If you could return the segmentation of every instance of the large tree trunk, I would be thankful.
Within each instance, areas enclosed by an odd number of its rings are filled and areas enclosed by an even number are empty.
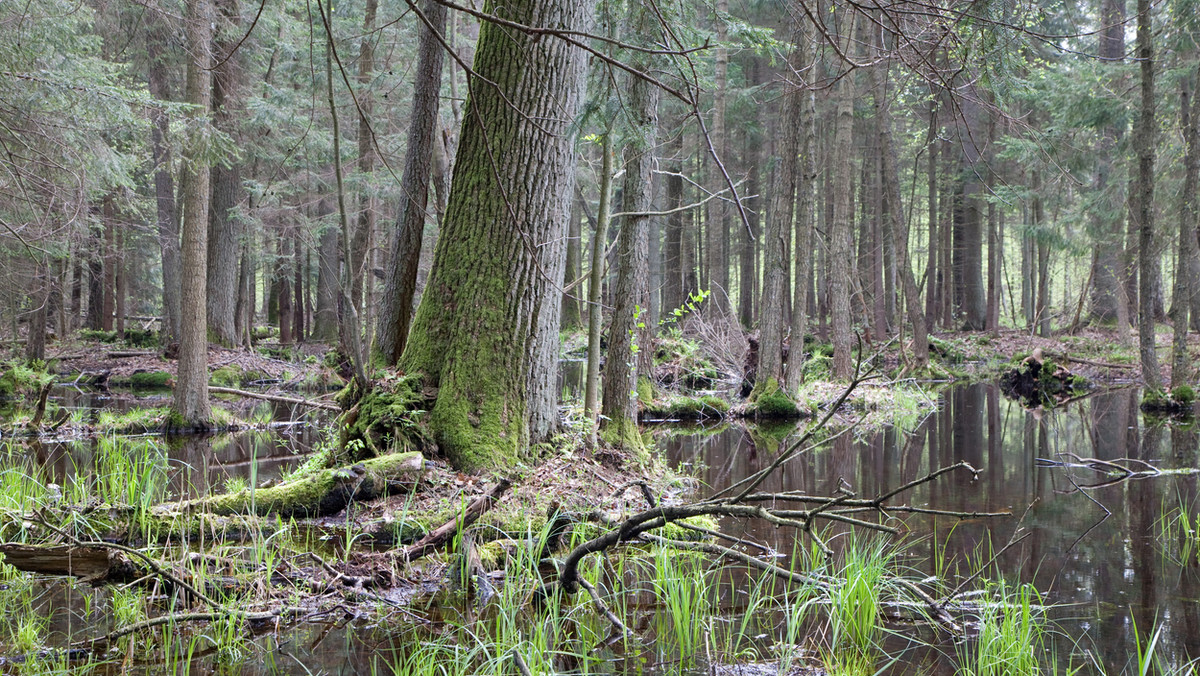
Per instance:
[[[206,307],[209,337],[214,341],[226,346],[238,344],[235,318],[238,274],[239,230],[236,208],[241,198],[241,167],[236,163],[229,165],[220,162],[211,168],[211,199],[209,213],[207,251],[207,300]],[[239,127],[238,92],[242,75],[238,54],[230,52],[238,46],[240,18],[238,0],[218,0],[220,30],[216,36],[213,52],[218,62],[212,73],[212,103],[215,127],[236,139]]]
[[[1100,197],[1102,207],[1092,210],[1092,225],[1095,236],[1095,250],[1092,262],[1092,280],[1090,315],[1095,321],[1114,322],[1118,317],[1117,303],[1124,303],[1124,294],[1117,292],[1122,280],[1122,245],[1124,241],[1123,202],[1121,181],[1109,181],[1113,165],[1113,157],[1123,126],[1114,121],[1102,130],[1096,159],[1095,194]],[[1101,11],[1100,55],[1102,64],[1109,68],[1118,68],[1124,56],[1125,4],[1124,0],[1103,0]],[[1120,315],[1129,313],[1126,308]]]
[[[554,286],[564,270],[566,221],[569,216],[575,164],[573,127],[583,94],[584,52],[561,41],[485,23],[481,29],[447,211],[429,279],[399,366],[407,373],[422,373],[439,390],[428,420],[438,445],[458,468],[510,466],[531,442],[539,442],[555,418],[557,346],[561,299]],[[503,17],[532,27],[550,25],[563,30],[583,30],[588,22],[591,5],[583,0],[521,0],[504,6]]]
[[[799,136],[806,131],[802,121],[803,100],[807,92],[798,83],[785,81],[780,137],[777,148],[778,159],[770,206],[767,215],[764,243],[763,283],[760,307],[760,337],[759,358],[754,387],[749,399],[756,400],[760,395],[779,389],[784,380],[782,353],[785,322],[785,298],[788,291],[786,283],[789,262],[788,239],[785,234],[793,227],[797,187],[799,179]],[[788,61],[790,73],[803,73],[802,51],[805,47],[803,31],[795,30],[793,34],[793,49]],[[803,335],[794,337],[790,357],[803,361]],[[804,309],[797,307],[794,311],[802,313]]]
[[[422,0],[421,11],[429,23],[420,30],[417,67],[414,84],[413,111],[408,134],[404,168],[401,180],[401,202],[396,227],[390,240],[391,264],[388,268],[384,296],[380,310],[374,353],[376,359],[388,365],[395,364],[405,348],[412,320],[413,305],[428,198],[433,144],[437,142],[438,95],[441,78],[443,51],[439,38],[445,33],[447,11],[445,6],[433,0]],[[465,124],[479,126],[481,120],[469,120]],[[505,200],[504,195],[495,195],[497,199]],[[490,164],[477,169],[484,172]],[[491,87],[481,83],[479,87]]]
[[[1153,243],[1155,135],[1154,61],[1152,44],[1150,6],[1149,0],[1138,0],[1137,57],[1140,62],[1141,80],[1140,116],[1135,132],[1134,144],[1138,159],[1137,219],[1139,248],[1138,259],[1138,308],[1139,348],[1144,381],[1147,391],[1161,390],[1161,378],[1155,346],[1155,304],[1153,283],[1157,257]]]
[[[206,164],[202,140],[210,109],[211,91],[211,34],[212,12],[208,0],[188,0],[186,15],[186,36],[191,57],[187,70],[187,100],[193,107],[189,113],[191,134],[185,147],[183,162],[186,189],[183,194],[181,304],[183,309],[180,331],[180,348],[173,404],[173,424],[182,427],[207,427],[211,416],[208,397],[207,338],[205,305],[206,287],[206,266],[209,195],[209,172]]]
[[[613,313],[603,380],[603,432],[607,441],[617,446],[641,448],[642,444],[637,427],[637,388],[639,375],[648,376],[648,356],[653,352],[650,344],[651,334],[646,328],[650,321],[641,314],[648,311],[650,293],[648,276],[649,234],[649,216],[643,215],[652,205],[652,175],[657,119],[657,91],[641,78],[630,76],[632,81],[626,93],[625,106],[628,116],[629,137],[624,148],[624,178],[622,186],[622,220],[617,246],[617,276]]]

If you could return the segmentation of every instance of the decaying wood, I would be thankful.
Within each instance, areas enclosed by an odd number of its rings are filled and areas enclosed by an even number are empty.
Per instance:
[[[4,562],[20,571],[48,575],[68,575],[91,581],[104,581],[127,582],[141,576],[142,571],[121,553],[107,548],[69,545],[36,545],[13,543],[2,543],[0,547]]]
[[[141,357],[156,356],[160,353],[156,351],[111,351],[106,353],[106,357],[115,359]]]
[[[210,386],[209,392],[215,394],[226,394],[286,404],[307,406],[340,412],[341,408],[335,404],[327,402],[253,392],[233,388]]]
[[[403,558],[408,561],[413,561],[431,553],[445,544],[460,530],[470,526],[483,514],[492,508],[495,503],[511,486],[511,479],[503,478],[474,500],[462,514],[446,522],[428,533],[423,538],[404,550]]]

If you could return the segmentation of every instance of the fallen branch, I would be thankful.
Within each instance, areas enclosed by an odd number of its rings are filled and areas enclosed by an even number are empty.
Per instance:
[[[483,514],[490,510],[495,503],[511,486],[511,479],[503,478],[478,497],[459,515],[426,534],[422,539],[403,550],[402,558],[409,562],[423,557],[439,548],[451,539],[456,533],[472,524]]]
[[[106,353],[106,357],[115,359],[141,357],[152,356],[156,356],[160,353],[157,351],[111,351]]]
[[[209,392],[216,394],[227,394],[280,403],[313,407],[337,412],[341,412],[341,408],[333,403],[284,396],[260,393],[225,387],[209,386]]]

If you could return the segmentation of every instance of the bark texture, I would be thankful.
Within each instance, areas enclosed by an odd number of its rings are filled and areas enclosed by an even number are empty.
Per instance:
[[[614,308],[603,378],[603,434],[610,443],[626,447],[642,447],[637,428],[638,375],[648,375],[647,357],[651,352],[649,325],[649,216],[639,214],[649,211],[653,203],[652,176],[657,119],[657,92],[642,79],[631,76],[626,102],[629,130],[624,152],[624,177],[622,185],[622,216],[617,246],[617,278],[614,296]]]
[[[181,302],[180,350],[173,404],[174,424],[180,427],[207,427],[211,415],[207,387],[207,338],[205,304],[209,185],[209,173],[204,157],[202,125],[207,121],[211,98],[211,35],[212,13],[208,0],[190,0],[187,4],[186,31],[191,57],[187,71],[187,99],[194,107],[189,114],[195,118],[189,126],[192,130],[186,146],[183,165],[185,189],[183,195]]]
[[[207,300],[206,307],[209,337],[226,347],[238,344],[235,318],[238,276],[239,228],[235,210],[241,198],[241,169],[236,160],[231,166],[219,163],[211,168],[211,199],[209,213],[207,251]],[[237,91],[242,73],[238,55],[232,52],[239,37],[240,13],[237,0],[218,0],[220,31],[212,49],[219,62],[211,74],[213,119],[216,127],[236,138],[239,125]]]
[[[165,343],[176,342],[180,324],[180,278],[179,225],[176,205],[174,176],[171,170],[170,146],[167,142],[169,131],[169,120],[165,111],[159,108],[152,111],[151,141],[156,203],[157,232],[161,255],[163,317],[161,334]],[[149,94],[161,101],[169,101],[171,97],[167,70],[162,51],[168,37],[157,12],[148,12],[149,29],[147,33],[148,82]]]
[[[413,305],[428,198],[433,146],[437,140],[438,94],[441,78],[443,49],[438,38],[445,33],[447,9],[433,0],[424,0],[420,8],[430,25],[422,27],[414,86],[413,113],[409,128],[404,168],[401,180],[401,206],[389,248],[392,253],[381,307],[374,351],[376,359],[388,365],[396,363],[405,348],[412,319]],[[490,86],[481,83],[472,87],[472,94]],[[480,125],[480,119],[466,121],[471,125]],[[478,171],[484,171],[491,165],[483,165]]]
[[[833,144],[835,193],[833,197],[833,213],[829,230],[830,292],[834,375],[838,378],[849,378],[854,370],[851,349],[853,338],[851,323],[850,292],[854,251],[852,239],[852,171],[853,157],[851,143],[853,124],[853,104],[855,95],[854,72],[849,72],[837,82],[835,127]],[[843,33],[848,36],[854,34],[855,13],[851,12],[850,25]]]
[[[1157,268],[1157,259],[1153,239],[1154,224],[1153,217],[1155,137],[1154,58],[1152,44],[1150,6],[1149,0],[1138,0],[1137,55],[1140,62],[1141,84],[1140,118],[1137,125],[1134,142],[1138,159],[1137,219],[1139,248],[1138,257],[1138,309],[1139,347],[1143,378],[1147,391],[1159,391],[1162,385],[1155,345],[1154,277],[1153,268]]]
[[[404,372],[422,373],[439,392],[428,418],[437,443],[457,467],[467,469],[507,465],[546,432],[555,416],[556,347],[561,299],[555,287],[563,273],[566,222],[569,216],[575,164],[572,128],[582,97],[585,53],[558,40],[531,36],[487,22],[481,29],[469,94],[446,215],[427,286],[415,317],[411,337],[399,363]],[[503,17],[528,25],[580,30],[588,23],[590,4],[580,0],[521,0],[496,9]]]

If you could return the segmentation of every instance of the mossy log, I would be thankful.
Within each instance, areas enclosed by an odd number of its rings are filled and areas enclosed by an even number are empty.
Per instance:
[[[329,516],[340,512],[352,501],[365,501],[410,490],[414,487],[424,469],[424,458],[419,452],[389,454],[365,460],[350,466],[318,470],[273,487],[251,489],[180,503],[176,507],[213,513],[218,515],[255,514],[262,516],[277,514],[284,518]]]

